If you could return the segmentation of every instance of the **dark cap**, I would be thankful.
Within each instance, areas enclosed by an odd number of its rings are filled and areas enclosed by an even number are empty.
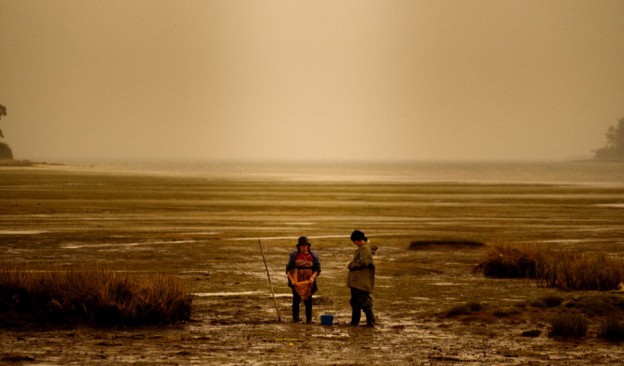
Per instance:
[[[363,232],[358,230],[354,230],[351,234],[351,241],[356,241],[361,240],[366,241],[368,240]]]
[[[311,244],[306,236],[302,236],[298,238],[298,242],[296,246],[298,247],[304,245],[311,245]]]

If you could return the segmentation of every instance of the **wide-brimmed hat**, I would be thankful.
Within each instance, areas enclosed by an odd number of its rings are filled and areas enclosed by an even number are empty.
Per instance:
[[[350,238],[352,242],[353,241],[358,241],[360,240],[367,241],[367,239],[365,235],[362,231],[356,230],[354,230],[351,234]]]
[[[296,246],[298,247],[304,245],[311,245],[311,244],[306,236],[302,236],[298,238],[298,242]]]

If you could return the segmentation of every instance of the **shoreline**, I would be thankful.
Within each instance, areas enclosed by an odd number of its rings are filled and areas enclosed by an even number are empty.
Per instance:
[[[5,159],[0,159],[0,167],[35,167],[60,166],[66,166],[65,164],[57,163],[36,162],[28,160]]]
[[[385,184],[394,185],[413,184],[417,185],[438,184],[467,185],[538,185],[561,186],[616,187],[624,186],[624,164],[611,163],[577,162],[546,163],[540,162],[495,163],[473,162],[455,163],[441,162],[437,163],[421,162],[388,164],[374,163],[347,164],[339,163],[312,164],[231,162],[161,162],[143,163],[139,162],[115,163],[50,163],[25,160],[0,160],[0,172],[15,169],[24,169],[24,171],[52,171],[87,174],[92,174],[195,179],[214,181],[291,183],[326,184]]]

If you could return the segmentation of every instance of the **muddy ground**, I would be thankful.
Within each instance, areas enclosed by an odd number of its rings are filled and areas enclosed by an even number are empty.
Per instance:
[[[551,315],[565,308],[545,309],[522,305],[552,293],[568,298],[584,294],[539,288],[533,280],[488,279],[472,271],[483,257],[485,248],[432,246],[422,250],[409,250],[412,240],[466,240],[483,242],[488,245],[534,243],[578,250],[602,250],[620,257],[624,247],[624,187],[604,186],[423,183],[419,184],[256,181],[102,173],[53,167],[34,168],[0,168],[0,262],[20,263],[36,269],[54,265],[69,269],[86,264],[101,264],[117,270],[173,273],[185,279],[194,296],[191,322],[168,327],[98,328],[68,324],[62,328],[43,326],[0,330],[0,362],[6,364],[163,364],[276,365],[305,364],[448,365],[515,364],[550,365],[613,364],[624,359],[623,346],[598,338],[600,319],[591,317],[588,335],[576,341],[548,337]],[[377,288],[373,297],[379,323],[376,329],[350,326],[349,292],[345,286],[346,266],[355,248],[347,238],[354,227],[362,230],[380,248],[377,257]],[[314,307],[315,323],[311,325],[290,323],[290,294],[283,269],[299,235],[308,235],[321,258],[322,270]],[[469,302],[479,302],[485,308],[476,316],[445,317],[447,310]],[[277,316],[259,248],[259,238],[264,248],[282,321]],[[334,314],[333,327],[320,325],[320,314]],[[527,337],[521,333],[533,330],[539,336]]]

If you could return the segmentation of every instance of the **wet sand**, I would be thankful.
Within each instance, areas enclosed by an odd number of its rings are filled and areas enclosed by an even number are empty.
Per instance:
[[[317,364],[441,364],[445,365],[514,364],[612,364],[624,359],[622,347],[596,338],[599,324],[591,321],[588,336],[578,341],[548,338],[550,310],[528,308],[513,316],[494,316],[495,309],[505,309],[546,294],[577,295],[537,287],[535,281],[488,279],[472,271],[484,255],[483,248],[432,247],[425,250],[408,250],[414,240],[467,240],[495,244],[540,243],[578,250],[602,250],[621,257],[624,251],[624,186],[517,184],[295,182],[274,180],[252,181],[106,173],[60,168],[2,168],[0,174],[0,261],[42,268],[52,265],[71,268],[87,264],[102,264],[117,270],[173,273],[187,280],[193,295],[192,322],[164,328],[154,327],[106,329],[71,325],[59,328],[4,329],[0,333],[0,362],[34,364]],[[354,227],[362,230],[380,248],[377,257],[377,289],[373,296],[379,321],[378,328],[350,327],[349,291],[345,286],[346,266],[355,248],[347,238]],[[315,325],[290,323],[290,298],[283,269],[299,235],[308,235],[321,258],[323,268],[314,307]],[[454,306],[476,301],[486,305],[485,316],[450,318],[441,315]],[[257,240],[264,246],[282,321],[278,322]],[[335,315],[333,327],[320,326],[321,313]],[[521,337],[527,330],[540,330],[538,337]]]

